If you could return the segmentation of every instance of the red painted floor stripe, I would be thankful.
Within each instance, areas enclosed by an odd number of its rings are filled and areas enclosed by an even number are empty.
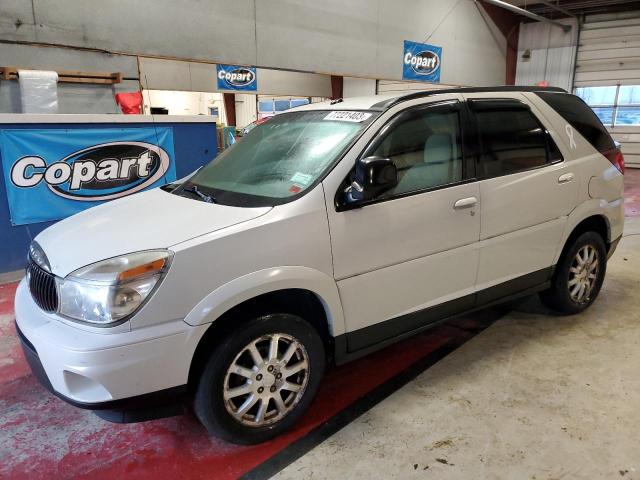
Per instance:
[[[30,370],[23,358],[19,342],[17,338],[13,320],[14,319],[13,306],[14,297],[17,284],[0,285],[0,387],[6,383],[29,374]]]
[[[186,478],[233,479],[250,470],[307,433],[377,386],[391,378],[428,353],[435,350],[460,334],[460,329],[450,326],[442,326],[348,365],[332,369],[327,375],[316,400],[303,420],[294,430],[272,441],[258,446],[238,447],[209,437],[192,416],[182,416],[136,424],[120,425],[104,422],[91,413],[73,408],[46,392],[28,372],[28,368],[20,353],[13,325],[13,312],[9,312],[2,323],[3,341],[10,344],[11,366],[0,366],[0,478],[22,479],[83,478],[94,480],[126,477],[130,479]],[[0,304],[7,303],[7,297],[12,297],[15,286],[0,288]]]
[[[8,314],[13,315],[13,305],[15,293],[18,283],[12,283],[10,284],[0,285],[0,315],[6,315]]]

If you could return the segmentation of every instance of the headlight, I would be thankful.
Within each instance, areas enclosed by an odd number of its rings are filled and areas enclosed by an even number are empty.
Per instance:
[[[125,255],[101,261],[74,271],[63,279],[58,279],[59,305],[58,313],[69,318],[101,326],[109,326],[122,321],[137,311],[159,283],[168,269],[173,256],[172,252],[165,250],[152,250]]]

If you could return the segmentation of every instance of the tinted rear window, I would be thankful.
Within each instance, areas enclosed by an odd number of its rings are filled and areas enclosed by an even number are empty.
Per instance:
[[[606,152],[616,147],[611,137],[597,116],[585,102],[577,96],[569,94],[546,92],[535,92],[540,97],[567,121],[595,148],[601,152]]]
[[[548,163],[548,146],[545,131],[529,109],[516,105],[507,105],[503,102],[497,102],[483,101],[478,109],[474,101],[472,105],[474,108],[482,145],[482,153],[480,163],[484,177],[492,177],[504,175],[539,167]]]

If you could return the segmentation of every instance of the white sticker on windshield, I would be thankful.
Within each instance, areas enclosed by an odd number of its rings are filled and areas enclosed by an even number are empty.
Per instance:
[[[298,183],[303,185],[307,185],[308,184],[312,181],[313,177],[312,175],[306,174],[300,172],[296,172],[292,177],[290,181],[294,183]]]
[[[343,121],[352,122],[362,122],[368,119],[372,115],[371,113],[354,111],[333,111],[323,118],[326,120]]]

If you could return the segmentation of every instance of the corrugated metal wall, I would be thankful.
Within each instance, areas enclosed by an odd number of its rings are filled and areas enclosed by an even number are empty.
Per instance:
[[[575,87],[586,86],[609,85],[640,85],[640,11],[632,18],[594,21],[587,19],[580,34],[575,80]],[[604,17],[596,17],[600,20]]]
[[[640,85],[640,11],[621,15],[602,15],[595,17],[587,17],[580,34],[575,79],[575,87],[628,85]],[[627,165],[631,167],[640,167],[640,126],[617,126],[609,129],[615,139],[621,143]]]
[[[621,143],[626,165],[627,167],[636,168],[640,168],[640,127],[616,127],[610,130],[614,139]]]

